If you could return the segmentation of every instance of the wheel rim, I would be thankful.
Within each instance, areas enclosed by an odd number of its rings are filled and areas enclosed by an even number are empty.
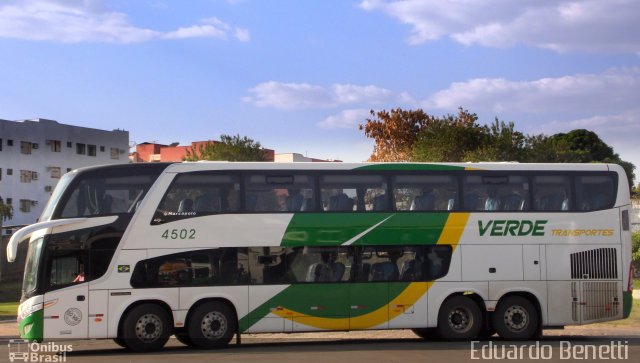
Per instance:
[[[204,337],[210,340],[216,340],[223,336],[227,331],[228,326],[226,317],[221,313],[217,311],[213,311],[208,313],[202,318],[201,323],[201,330]]]
[[[513,305],[508,308],[505,312],[504,317],[505,326],[511,331],[515,332],[524,330],[528,326],[529,322],[529,315],[526,309],[521,306],[517,305]]]
[[[469,310],[462,307],[458,307],[451,310],[448,316],[448,321],[449,327],[453,330],[458,333],[465,333],[469,331],[472,327],[474,323],[473,316]]]
[[[140,340],[144,342],[151,342],[157,339],[161,335],[163,330],[162,321],[157,315],[153,314],[144,314],[137,320],[135,328],[136,332],[136,337]]]

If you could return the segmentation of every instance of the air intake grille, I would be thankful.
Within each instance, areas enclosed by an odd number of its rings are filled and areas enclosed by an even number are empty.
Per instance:
[[[618,316],[620,307],[618,294],[619,288],[617,282],[583,282],[583,300],[582,298],[583,305],[582,310],[583,314],[583,323],[590,321],[612,318]]]
[[[571,261],[571,279],[586,279],[590,280],[595,279],[617,279],[617,267],[616,248],[600,248],[597,249],[574,253],[572,253],[570,257]]]

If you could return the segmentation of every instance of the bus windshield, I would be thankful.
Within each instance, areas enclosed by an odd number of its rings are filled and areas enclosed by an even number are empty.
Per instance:
[[[28,249],[24,273],[23,286],[22,288],[23,296],[27,293],[35,290],[36,286],[38,273],[38,269],[43,243],[43,238],[39,238],[29,243]]]
[[[51,219],[52,215],[62,196],[64,192],[68,186],[74,178],[76,174],[71,172],[65,174],[58,183],[54,191],[42,213],[38,221],[47,221]]]

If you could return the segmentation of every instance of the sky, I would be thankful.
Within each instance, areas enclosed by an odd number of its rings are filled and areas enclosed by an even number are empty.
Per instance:
[[[481,123],[490,123],[496,118],[514,122],[517,129],[529,134],[566,132],[578,128],[593,130],[623,158],[640,166],[640,0],[403,0],[289,0],[0,0],[0,119],[52,119],[62,123],[95,128],[129,130],[131,143],[149,142],[188,144],[192,141],[218,139],[220,134],[238,134],[249,137],[278,153],[295,152],[313,157],[357,162],[367,160],[374,146],[357,127],[365,122],[370,110],[418,109],[437,116],[456,113],[459,106],[478,114]]]

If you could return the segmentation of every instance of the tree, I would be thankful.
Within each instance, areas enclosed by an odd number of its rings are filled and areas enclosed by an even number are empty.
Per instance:
[[[359,129],[364,131],[366,137],[374,139],[374,150],[368,161],[406,161],[410,159],[413,143],[416,141],[418,133],[427,125],[431,122],[433,118],[420,109],[404,111],[400,107],[389,111],[383,110],[378,112],[370,111],[372,118],[367,118],[364,125],[360,124]]]
[[[0,237],[1,235],[2,225],[4,221],[8,220],[12,218],[13,218],[13,209],[11,205],[5,204],[1,196],[0,198]]]
[[[198,147],[192,147],[187,150],[187,154],[184,160],[187,161],[210,160],[239,161],[267,161],[265,151],[261,144],[245,136],[241,137],[238,135],[233,136],[222,134],[219,142],[211,142],[203,144]]]
[[[433,118],[430,123],[423,128],[419,133],[412,150],[412,161],[428,161],[437,162],[441,161],[454,162],[466,161],[469,157],[473,158],[470,154],[474,153],[487,143],[488,132],[488,128],[477,123],[477,115],[460,108],[458,115],[448,115],[437,119]]]

